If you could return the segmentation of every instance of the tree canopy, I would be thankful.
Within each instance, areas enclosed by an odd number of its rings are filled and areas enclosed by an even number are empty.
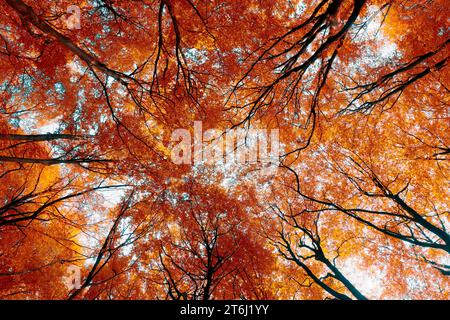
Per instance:
[[[175,0],[4,0],[0,2],[0,299],[445,299],[449,299],[450,253],[450,107],[450,27],[448,0],[344,0]],[[179,140],[173,140],[176,131],[188,146],[182,150],[188,161],[178,163],[172,159]],[[254,154],[269,149],[270,171]],[[77,270],[79,285],[75,286],[69,270]]]

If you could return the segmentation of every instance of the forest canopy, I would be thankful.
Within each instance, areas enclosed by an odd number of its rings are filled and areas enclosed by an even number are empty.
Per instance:
[[[444,0],[134,0],[0,0],[0,299],[173,299],[177,300],[258,299],[449,299],[450,277],[450,73],[450,35],[449,2]]]

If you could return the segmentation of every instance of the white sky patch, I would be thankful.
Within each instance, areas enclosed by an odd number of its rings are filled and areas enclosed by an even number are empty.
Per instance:
[[[39,134],[51,133],[55,132],[59,129],[60,123],[58,119],[54,119],[47,124],[36,128],[36,132]]]
[[[385,59],[388,59],[394,56],[397,48],[395,44],[386,41],[383,46],[380,50],[381,57]]]
[[[122,201],[126,191],[127,191],[127,187],[117,187],[119,188],[103,189],[97,190],[96,193],[98,193],[103,197],[104,201],[103,206],[105,210],[100,210],[92,208],[89,218],[89,222],[99,228],[95,234],[83,234],[80,238],[80,243],[84,246],[91,248],[94,252],[100,248],[112,225],[112,221],[108,217],[108,211],[112,209]],[[126,238],[130,235],[131,229],[131,221],[128,219],[123,219],[119,225],[118,230],[122,235],[121,240],[126,242]],[[93,257],[86,259],[85,264],[84,262],[85,267],[90,268],[94,263],[97,257],[95,254]],[[121,248],[121,255],[129,255],[132,251],[132,245]],[[111,181],[111,182],[104,185],[114,185],[119,183]]]
[[[199,65],[203,64],[208,60],[207,55],[208,55],[208,51],[195,48],[188,48],[185,53],[187,58],[191,60],[194,64]]]
[[[375,6],[371,6],[368,10],[367,18],[369,19],[362,29],[357,29],[357,33],[354,34],[352,41],[356,43],[360,42],[369,41],[375,44],[376,50],[366,50],[369,51],[363,54],[367,57],[363,57],[365,63],[372,66],[381,65],[390,59],[393,59],[398,54],[396,45],[388,39],[382,31],[383,15],[379,8]]]
[[[124,196],[127,189],[125,187],[123,188],[115,188],[99,190],[98,192],[101,194],[104,199],[104,206],[108,208],[112,208],[118,204],[120,203]]]
[[[359,258],[357,257],[353,257],[345,260],[341,268],[344,274],[355,286],[360,292],[369,298],[375,298],[380,297],[383,293],[383,286],[384,288],[383,278],[384,278],[382,270],[375,270],[371,268],[364,270],[360,267]]]
[[[290,15],[289,18],[293,19],[295,18],[299,18],[305,11],[307,7],[303,1],[298,1],[295,5],[295,13]]]

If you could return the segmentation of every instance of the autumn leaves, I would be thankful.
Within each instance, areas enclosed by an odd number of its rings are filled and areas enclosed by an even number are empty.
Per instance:
[[[358,1],[168,1],[31,1],[8,0],[0,4],[0,98],[0,298],[143,299],[289,299],[448,298],[449,211],[448,188],[449,167],[448,80],[449,35],[446,26],[446,2]],[[68,5],[80,7],[81,28],[67,29],[62,20]],[[230,167],[207,162],[232,150],[243,160]],[[258,167],[242,165],[258,161],[262,154],[278,166],[266,174],[258,174]],[[69,290],[63,282],[72,266],[80,269],[80,288]],[[238,143],[222,144],[230,132],[240,132]],[[381,45],[388,43],[392,52],[385,58]],[[201,51],[201,60],[192,53]]]

